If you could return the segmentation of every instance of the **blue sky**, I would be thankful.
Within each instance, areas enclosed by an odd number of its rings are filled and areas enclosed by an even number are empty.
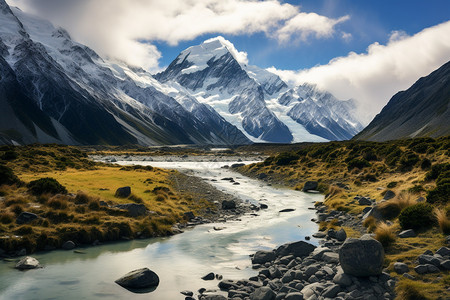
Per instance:
[[[183,50],[192,45],[199,44],[203,41],[219,34],[231,41],[239,51],[244,51],[248,53],[249,64],[256,65],[263,68],[274,66],[279,69],[295,70],[309,68],[319,64],[325,64],[333,58],[346,55],[351,51],[358,53],[364,53],[368,46],[375,42],[386,44],[392,31],[403,31],[409,35],[413,35],[428,27],[450,20],[450,0],[432,0],[428,1],[410,0],[389,1],[385,0],[368,1],[342,0],[306,0],[304,1],[282,1],[295,5],[300,5],[302,12],[312,12],[332,18],[338,18],[346,15],[350,16],[349,20],[337,25],[337,31],[343,31],[353,35],[349,40],[345,40],[338,35],[327,38],[313,38],[304,42],[296,42],[281,44],[262,33],[247,35],[232,35],[220,33],[202,35],[192,40],[181,42],[176,46],[171,46],[164,42],[154,42],[162,54],[160,61],[160,66],[166,66]]]

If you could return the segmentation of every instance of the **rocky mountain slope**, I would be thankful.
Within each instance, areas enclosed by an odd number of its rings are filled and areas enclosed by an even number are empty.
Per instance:
[[[0,0],[0,143],[27,144],[36,142],[74,144],[134,144],[149,145],[172,144],[246,144],[252,142],[269,142],[282,143],[349,139],[363,128],[353,115],[354,101],[340,101],[331,94],[317,90],[313,85],[290,87],[276,75],[262,69],[239,62],[233,45],[221,37],[210,39],[200,45],[191,47],[182,52],[165,71],[154,76],[142,69],[130,67],[121,62],[103,59],[91,49],[74,41],[65,30],[7,5],[4,0]]]
[[[376,141],[384,141],[397,139],[429,136],[430,137],[436,137],[450,135],[450,62],[448,62],[427,76],[420,79],[407,90],[398,93],[392,97],[388,103],[367,127],[354,138],[356,139]]]
[[[276,75],[255,66],[250,66],[239,61],[235,54],[234,46],[228,41],[221,37],[216,37],[182,51],[166,70],[154,76],[160,81],[196,98],[201,102],[209,104],[228,121],[239,128],[253,141],[281,142],[285,143],[305,141],[317,141],[349,139],[361,130],[362,126],[352,114],[355,107],[353,101],[340,101],[331,94],[317,90],[314,86],[308,84],[291,88]]]
[[[55,142],[69,144],[141,144],[145,145],[164,144],[212,144],[249,143],[248,139],[236,128],[227,122],[214,111],[192,98],[189,111],[174,99],[161,91],[161,85],[149,74],[143,70],[130,68],[122,64],[103,60],[91,49],[72,40],[66,31],[54,28],[50,23],[33,17],[15,8],[10,8],[4,0],[0,0],[0,104],[2,115],[0,122],[0,141],[7,143]],[[201,120],[195,115],[202,115]],[[202,112],[208,113],[205,117]]]

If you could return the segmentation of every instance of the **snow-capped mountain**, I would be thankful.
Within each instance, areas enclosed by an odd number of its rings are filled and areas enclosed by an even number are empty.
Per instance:
[[[91,49],[73,41],[65,30],[55,28],[48,22],[26,14],[16,8],[10,8],[4,0],[0,0],[0,106],[1,110],[0,127],[0,139],[4,142],[28,143],[37,142],[57,142],[71,144],[121,144],[130,143],[147,145],[162,144],[219,144],[248,143],[249,141],[237,128],[227,122],[212,109],[192,98],[189,110],[173,98],[166,94],[166,89],[148,73],[140,69],[133,69],[122,64],[103,60]]]
[[[218,144],[225,145],[255,142],[275,142],[280,143],[333,140],[350,138],[362,128],[358,121],[352,118],[351,112],[354,107],[352,101],[339,101],[331,95],[308,85],[290,87],[276,75],[263,69],[244,63],[233,45],[221,37],[208,40],[200,45],[191,47],[182,52],[165,71],[154,76],[142,69],[128,66],[124,63],[101,58],[95,51],[73,40],[64,29],[56,28],[50,23],[27,14],[16,8],[10,8],[4,0],[0,0],[0,143],[17,143],[52,142],[70,144],[134,144],[149,145],[172,144]]]
[[[221,37],[216,37],[182,51],[166,70],[155,76],[159,81],[195,98],[200,102],[208,104],[229,122],[243,131],[249,139],[255,142],[283,142],[320,141],[349,139],[364,128],[351,114],[355,107],[353,100],[343,101],[339,100],[329,93],[320,91],[315,87],[307,84],[291,88],[276,75],[263,69],[240,62],[233,45]]]

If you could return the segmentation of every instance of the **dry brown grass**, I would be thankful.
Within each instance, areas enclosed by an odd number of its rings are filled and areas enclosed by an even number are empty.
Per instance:
[[[416,204],[416,202],[413,197],[411,193],[407,192],[402,192],[394,198],[384,202],[381,202],[378,206],[378,207],[380,211],[386,219],[392,219],[398,216],[402,210],[412,205]]]
[[[326,198],[330,198],[335,197],[335,196],[343,193],[343,189],[335,185],[331,185],[328,190],[328,192],[326,196]]]
[[[390,246],[396,239],[396,235],[394,231],[394,226],[386,224],[387,223],[381,222],[377,225],[377,226],[374,232],[375,234],[375,239],[379,241],[385,248]]]
[[[447,210],[444,208],[436,208],[438,207],[434,208],[433,213],[439,226],[441,232],[446,235],[450,234],[450,220],[447,216]]]
[[[363,226],[366,227],[368,232],[372,232],[376,229],[378,220],[372,216],[368,216],[363,222]]]

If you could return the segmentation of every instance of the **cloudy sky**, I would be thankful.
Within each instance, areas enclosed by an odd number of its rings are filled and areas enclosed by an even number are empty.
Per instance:
[[[354,98],[359,102],[360,117],[366,124],[377,113],[397,91],[406,89],[418,79],[450,60],[450,0],[389,0],[366,1],[344,0],[301,0],[293,1],[271,0],[50,0],[6,0],[10,4],[39,15],[68,30],[72,38],[93,48],[102,55],[113,57],[155,72],[165,67],[184,49],[218,35],[225,37],[241,52],[243,61],[271,70],[292,83],[311,82],[343,99]]]

